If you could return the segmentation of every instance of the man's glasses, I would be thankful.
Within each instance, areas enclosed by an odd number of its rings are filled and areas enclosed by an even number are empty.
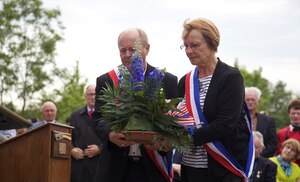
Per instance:
[[[89,93],[87,94],[86,95],[86,96],[91,97],[93,97],[97,95],[94,93]]]
[[[197,43],[185,44],[181,45],[180,48],[181,50],[185,49],[186,51],[187,48],[196,49],[203,45],[205,43],[203,42],[199,42],[201,43]]]

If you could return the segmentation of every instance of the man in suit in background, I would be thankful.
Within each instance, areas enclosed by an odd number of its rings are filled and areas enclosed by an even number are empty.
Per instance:
[[[277,144],[277,137],[276,132],[275,121],[270,117],[266,115],[258,113],[258,105],[261,94],[261,91],[256,87],[246,87],[245,90],[245,101],[248,107],[250,114],[252,122],[252,130],[254,131],[258,131],[263,135],[265,148],[261,154],[261,156],[268,158],[274,156],[276,150]]]
[[[84,91],[84,96],[86,101],[86,105],[72,113],[69,119],[70,125],[74,127],[72,131],[72,141],[73,147],[71,151],[72,158],[71,165],[71,182],[92,182],[95,176],[96,169],[99,155],[101,150],[101,146],[102,144],[100,140],[96,135],[92,127],[92,113],[94,112],[95,96],[95,85],[87,85]]]
[[[277,165],[271,161],[267,158],[262,157],[261,154],[265,147],[264,146],[264,142],[263,137],[261,133],[257,131],[255,131],[253,132],[253,136],[255,151],[255,160],[252,174],[250,180],[250,182],[274,182],[276,181]]]
[[[52,102],[50,101],[48,101],[41,105],[40,112],[43,118],[43,120],[38,122],[36,122],[28,129],[30,130],[32,129],[40,126],[47,123],[59,123],[56,119],[57,113],[57,109],[56,105]]]
[[[105,126],[104,122],[101,121],[101,115],[100,108],[105,104],[103,101],[96,99],[94,120],[97,125],[96,128],[96,133],[104,143],[102,152],[100,156],[96,180],[94,181],[109,182],[170,182],[170,177],[162,171],[160,171],[156,164],[146,151],[146,147],[135,143],[124,140],[124,135],[113,131]],[[135,44],[138,39],[141,43],[140,49],[141,53],[141,56],[144,62],[144,69],[145,67],[144,77],[147,77],[150,72],[155,68],[146,62],[146,57],[149,53],[150,47],[146,33],[142,30],[137,28],[132,29],[128,29],[120,33],[118,40],[118,45],[120,57],[123,65],[130,71],[131,60],[135,50]],[[165,93],[167,99],[175,98],[178,96],[177,85],[177,77],[167,72],[163,81],[163,86]],[[113,79],[110,75],[109,72],[97,78],[96,95],[101,94],[101,90],[107,88],[106,83],[113,87]],[[160,155],[166,155],[166,153],[158,151],[153,151]],[[170,161],[166,162],[170,165]]]

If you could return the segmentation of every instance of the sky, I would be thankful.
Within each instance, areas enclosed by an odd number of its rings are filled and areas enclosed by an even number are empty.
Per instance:
[[[147,32],[150,44],[150,52],[147,57],[147,61],[154,66],[166,69],[180,78],[193,68],[185,54],[185,51],[179,48],[182,43],[181,35],[183,22],[188,18],[196,18],[201,17],[209,19],[215,23],[221,33],[221,40],[217,55],[222,61],[232,66],[237,59],[239,65],[245,67],[249,72],[262,68],[262,75],[274,85],[279,81],[286,83],[286,89],[300,95],[300,89],[300,35],[300,0],[188,0],[43,0],[44,8],[59,8],[62,14],[61,20],[66,28],[63,35],[64,41],[58,44],[56,60],[58,66],[73,70],[78,60],[80,72],[83,77],[87,78],[89,83],[96,83],[96,78],[114,68],[121,63],[117,45],[118,34],[125,29],[137,27],[141,28]]]

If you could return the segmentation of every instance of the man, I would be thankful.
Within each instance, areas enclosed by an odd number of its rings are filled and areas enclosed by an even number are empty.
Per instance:
[[[252,122],[252,130],[254,131],[258,131],[263,135],[265,148],[261,154],[261,156],[268,158],[274,156],[277,144],[275,121],[270,117],[263,114],[258,113],[258,105],[261,94],[261,91],[256,87],[246,87],[245,90],[245,101],[248,107],[250,114]]]
[[[255,161],[252,174],[251,177],[251,182],[275,182],[276,180],[277,165],[268,159],[260,156],[265,147],[264,146],[263,137],[261,133],[257,131],[254,131],[253,134],[255,150]]]
[[[88,85],[84,91],[84,96],[86,101],[86,105],[80,109],[77,110],[72,113],[69,120],[70,122],[70,126],[74,127],[72,131],[72,141],[73,147],[71,151],[72,158],[71,169],[71,182],[92,182],[95,176],[98,158],[100,153],[101,147],[101,142],[94,132],[92,128],[92,113],[94,112],[95,96],[95,85]]]
[[[97,124],[96,129],[96,133],[104,143],[102,152],[100,156],[96,179],[95,181],[108,182],[165,182],[170,181],[170,178],[158,163],[147,151],[151,150],[143,145],[135,144],[135,143],[124,140],[124,135],[113,131],[109,128],[105,126],[104,122],[101,121],[101,115],[100,108],[104,105],[103,101],[96,99],[94,119]],[[123,65],[129,70],[130,70],[132,55],[134,54],[136,41],[139,40],[141,44],[140,46],[141,56],[144,62],[145,71],[143,76],[146,77],[155,68],[146,62],[146,57],[149,53],[150,47],[146,33],[143,30],[135,28],[136,29],[128,29],[120,33],[118,40],[118,46],[121,60]],[[177,77],[167,72],[163,81],[163,86],[165,93],[167,99],[178,97],[177,84]],[[96,94],[101,94],[102,89],[107,88],[106,84],[113,86],[113,79],[110,72],[97,78]],[[163,157],[163,154],[169,161],[166,161],[166,166],[170,166],[170,158],[171,157],[164,152],[156,151],[156,150],[152,152]]]
[[[288,112],[290,120],[290,125],[289,125],[286,127],[279,130],[278,131],[277,133],[278,143],[276,151],[277,152],[275,153],[279,155],[281,152],[281,146],[284,141],[290,138],[292,138],[298,140],[300,143],[300,100],[296,99],[295,99],[293,100],[292,100],[288,107]],[[299,159],[295,161],[300,167],[300,159]]]
[[[37,127],[47,123],[58,123],[58,121],[56,119],[57,112],[57,108],[55,104],[53,102],[49,101],[48,101],[41,105],[40,112],[42,116],[43,120],[38,122],[35,122],[29,129],[29,130]]]

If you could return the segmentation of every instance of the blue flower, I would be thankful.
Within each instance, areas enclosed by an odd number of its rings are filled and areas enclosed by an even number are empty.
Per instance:
[[[144,66],[143,61],[134,55],[133,55],[131,67],[130,66],[131,74],[130,81],[134,88],[134,91],[137,92],[142,90],[143,89],[144,75]]]
[[[160,90],[162,82],[162,80],[164,77],[164,75],[163,70],[158,70],[160,69],[156,68],[151,72],[150,72],[148,76],[147,81],[146,87],[149,87],[145,89],[149,91],[145,93],[146,95],[146,97],[150,97],[156,94],[158,94],[158,93]]]

